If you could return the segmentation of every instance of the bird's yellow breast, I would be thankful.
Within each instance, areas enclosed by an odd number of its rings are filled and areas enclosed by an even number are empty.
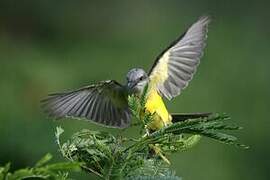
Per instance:
[[[150,129],[154,130],[159,129],[171,123],[171,116],[168,112],[164,103],[161,96],[160,96],[156,90],[150,90],[148,93],[145,106],[146,110],[150,112],[152,114],[154,114],[153,120],[154,121],[149,124]]]

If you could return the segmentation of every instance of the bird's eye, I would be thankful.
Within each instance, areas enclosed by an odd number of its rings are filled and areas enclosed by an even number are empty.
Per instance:
[[[140,79],[140,81],[144,79],[143,75],[142,77],[140,77],[139,81]]]

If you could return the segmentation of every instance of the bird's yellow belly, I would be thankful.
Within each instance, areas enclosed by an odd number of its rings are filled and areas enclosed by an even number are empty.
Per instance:
[[[152,114],[154,114],[153,119],[153,121],[148,125],[150,129],[155,130],[160,129],[165,126],[171,123],[171,116],[168,112],[163,101],[161,96],[159,95],[157,91],[150,91],[148,94],[145,106],[146,110],[150,112]]]

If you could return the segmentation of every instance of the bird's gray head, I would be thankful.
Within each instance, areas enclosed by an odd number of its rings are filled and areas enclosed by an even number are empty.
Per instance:
[[[149,80],[147,73],[142,69],[140,68],[133,68],[128,72],[126,78],[127,76],[127,83],[126,85],[130,92],[132,93],[141,94],[143,91],[146,85],[148,84]]]

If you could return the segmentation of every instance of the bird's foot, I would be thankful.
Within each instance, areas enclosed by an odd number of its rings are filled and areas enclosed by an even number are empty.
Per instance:
[[[143,138],[149,136],[150,134],[149,130],[146,128],[145,129],[146,133],[142,136]]]

